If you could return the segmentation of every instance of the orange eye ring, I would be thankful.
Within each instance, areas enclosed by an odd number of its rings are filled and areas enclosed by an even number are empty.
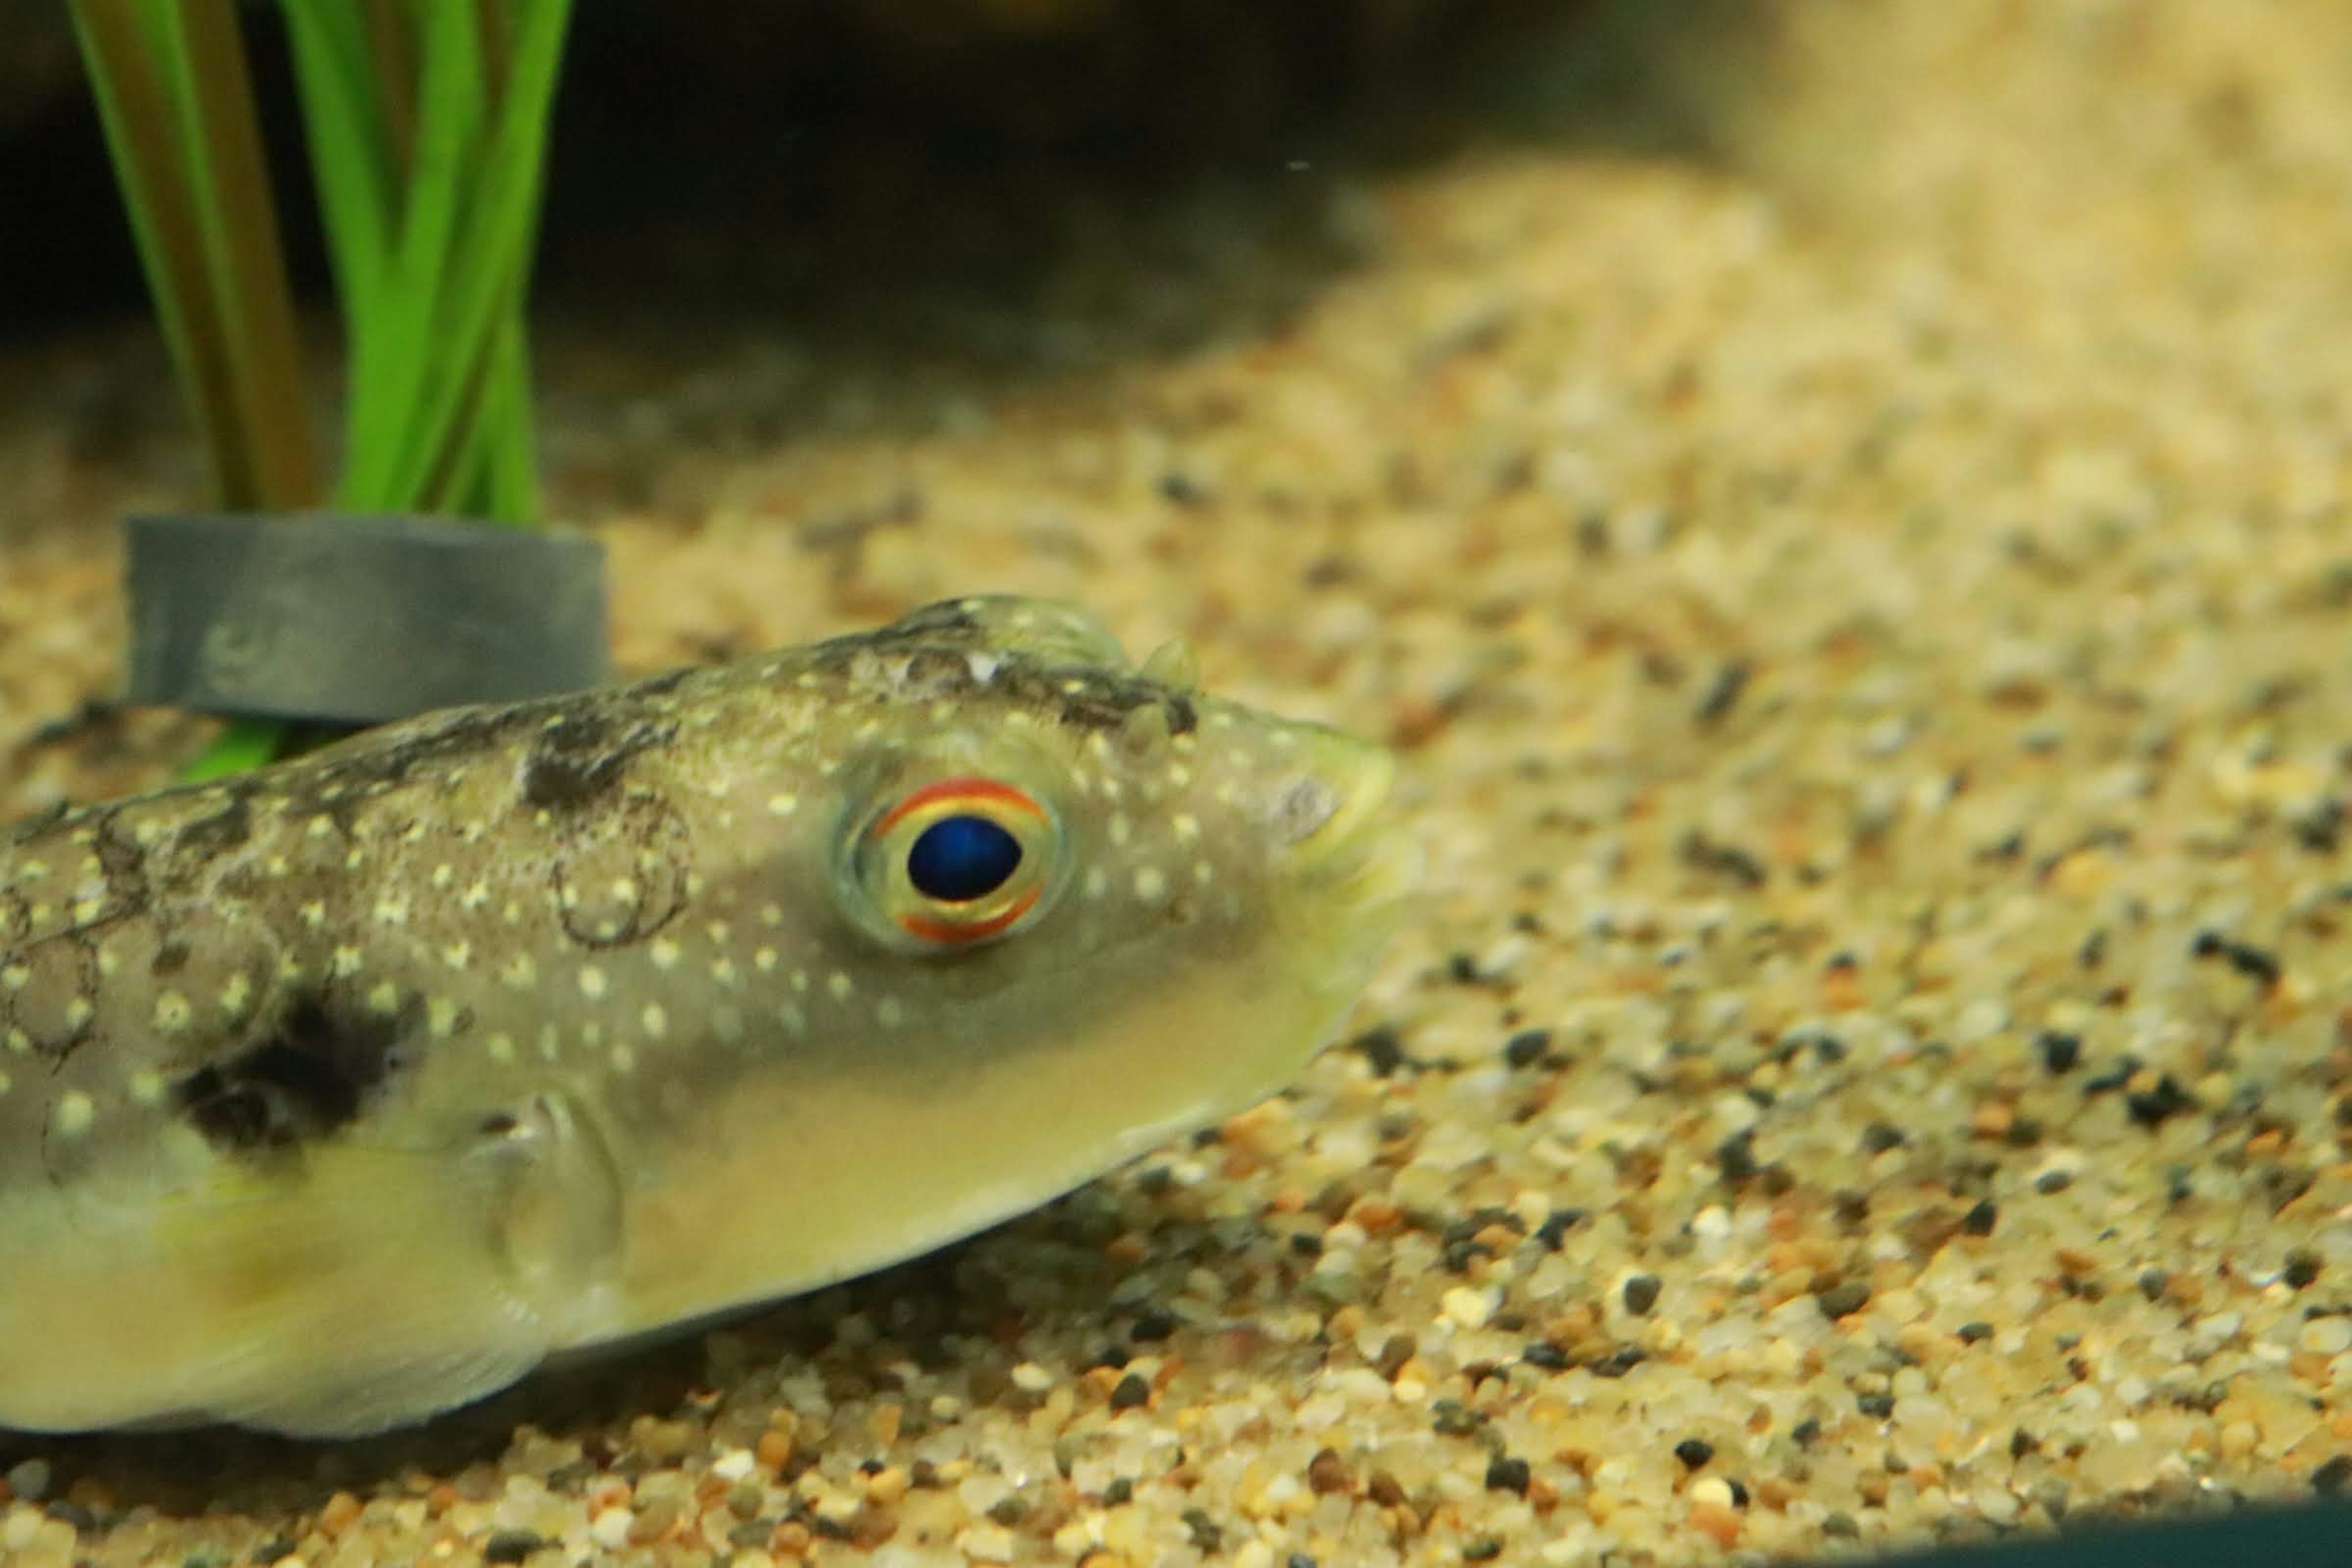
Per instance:
[[[921,784],[891,802],[858,837],[857,862],[873,911],[896,936],[932,951],[969,947],[1012,931],[1036,910],[1057,881],[1058,822],[1044,804],[1019,786],[982,775],[955,775]]]

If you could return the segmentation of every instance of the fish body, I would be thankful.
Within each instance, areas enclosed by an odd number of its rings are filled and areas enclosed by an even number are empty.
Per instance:
[[[247,776],[52,813],[0,831],[0,1427],[56,1431],[204,1420],[331,1436],[408,1425],[509,1385],[551,1354],[654,1333],[871,1270],[987,1226],[1277,1089],[1330,1037],[1362,984],[1412,881],[1412,854],[1383,808],[1391,769],[1376,747],[1193,692],[1175,659],[1133,667],[1093,620],[1052,603],[989,597],[934,605],[880,630],[578,697],[430,714]]]

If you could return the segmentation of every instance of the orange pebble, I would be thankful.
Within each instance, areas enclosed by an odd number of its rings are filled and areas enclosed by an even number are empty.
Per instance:
[[[1727,1551],[1737,1545],[1740,1537],[1742,1525],[1736,1509],[1717,1503],[1700,1503],[1692,1509],[1688,1519],[1692,1526]]]

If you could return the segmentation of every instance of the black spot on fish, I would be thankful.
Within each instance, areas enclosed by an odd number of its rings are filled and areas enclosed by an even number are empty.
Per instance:
[[[244,1154],[289,1149],[332,1135],[352,1123],[404,1065],[403,1044],[413,1035],[423,1003],[414,996],[391,1014],[364,1010],[316,992],[297,994],[268,1030],[226,1060],[195,1068],[173,1085],[173,1104],[210,1143],[225,1152]]]
[[[176,834],[173,847],[173,858],[194,867],[245,846],[252,837],[251,788],[231,788],[228,801],[218,813],[185,826]]]
[[[669,743],[677,734],[676,724],[642,722],[618,728],[600,717],[582,714],[545,729],[523,763],[520,799],[528,806],[561,811],[580,809],[609,795],[621,783],[633,758]]]

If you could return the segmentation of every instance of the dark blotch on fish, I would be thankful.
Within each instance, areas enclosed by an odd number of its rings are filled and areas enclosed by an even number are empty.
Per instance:
[[[315,993],[298,995],[267,1035],[221,1063],[205,1065],[182,1078],[173,1089],[173,1105],[209,1142],[226,1152],[251,1153],[288,1148],[334,1134],[356,1120],[366,1103],[393,1076],[401,1063],[400,1046],[412,1031],[422,1005],[413,998],[394,1014],[359,1012]]]

